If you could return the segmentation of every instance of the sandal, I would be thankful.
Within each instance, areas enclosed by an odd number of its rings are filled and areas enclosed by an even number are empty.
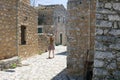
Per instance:
[[[48,57],[48,59],[51,59],[51,57]]]

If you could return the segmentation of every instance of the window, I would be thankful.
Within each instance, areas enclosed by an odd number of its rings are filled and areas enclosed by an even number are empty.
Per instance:
[[[38,28],[38,33],[42,33],[42,28]]]
[[[26,27],[25,26],[21,26],[21,44],[24,45],[26,44]]]
[[[62,34],[60,34],[60,43],[62,46]]]

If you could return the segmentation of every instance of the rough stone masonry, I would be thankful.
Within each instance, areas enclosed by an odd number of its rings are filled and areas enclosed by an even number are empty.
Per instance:
[[[29,5],[30,1],[28,0],[0,0],[0,59],[7,59],[16,56],[20,56],[22,58],[28,57],[37,53],[38,53],[38,43],[37,26],[37,14],[34,8]]]
[[[38,42],[37,25],[37,15],[36,10],[32,7],[30,5],[30,1],[28,0],[0,0],[0,69],[3,68],[5,68],[7,65],[7,68],[12,64],[15,62],[16,64],[19,60],[17,59],[22,58],[26,58],[30,56],[34,55],[38,53]],[[19,58],[17,57],[14,56],[19,56]],[[3,60],[6,59],[8,60]]]
[[[98,0],[97,4],[96,19],[96,38],[95,47],[94,64],[94,68],[93,72],[94,76],[93,75],[93,80],[120,80],[120,0]]]
[[[91,76],[88,78],[92,77],[92,68],[93,64],[94,48],[95,26],[95,12],[96,4],[95,0],[90,0],[92,1],[86,0],[68,0],[68,13],[69,11],[68,18],[67,32],[67,36],[68,44],[67,42],[68,49],[67,66],[67,71],[70,76],[71,79],[76,80],[85,80],[89,72]]]

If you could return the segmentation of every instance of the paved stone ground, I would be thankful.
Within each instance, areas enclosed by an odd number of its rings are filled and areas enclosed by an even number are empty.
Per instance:
[[[22,61],[23,66],[22,67],[18,67],[14,69],[4,70],[6,71],[0,71],[0,80],[67,80],[67,78],[64,73],[65,73],[66,63],[66,47],[64,46],[56,46],[55,54],[55,58],[51,59],[47,59],[48,55],[48,52],[44,53],[41,55],[36,55],[32,57]]]

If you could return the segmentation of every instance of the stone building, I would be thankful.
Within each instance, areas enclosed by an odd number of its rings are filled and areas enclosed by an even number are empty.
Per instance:
[[[21,58],[25,58],[33,55],[37,53],[38,53],[38,43],[37,26],[37,14],[36,10],[32,7],[30,5],[30,1],[28,0],[0,0],[0,59],[6,59],[11,58],[15,56],[19,56]]]
[[[39,50],[39,54],[41,54],[48,51],[49,41],[48,35],[47,37],[46,34],[42,33],[41,32],[38,36],[38,44]]]
[[[94,47],[95,31],[95,12],[96,4],[95,0],[68,0],[68,16],[67,33],[67,42],[68,40],[67,47],[68,52],[67,61],[67,72],[73,80],[85,80],[92,79],[93,64],[94,58]]]
[[[98,0],[97,4],[96,19],[96,37],[95,41],[96,39],[95,49],[94,64],[94,68],[93,72],[94,76],[93,75],[93,80],[120,80],[120,0]]]
[[[67,12],[63,5],[40,5],[37,7],[38,13],[38,24],[39,24],[38,28],[38,32],[48,33],[56,35],[55,36],[55,40],[56,44],[59,44],[66,45],[66,18]]]
[[[68,11],[69,13],[68,18],[69,16],[67,30],[68,48],[67,67],[67,71],[70,79],[77,80],[120,80],[120,35],[120,13],[119,15],[120,9],[120,1],[118,0],[97,0],[97,2],[94,0],[68,0]],[[95,16],[96,13],[96,18]],[[96,29],[96,33],[95,31]],[[94,61],[94,65],[93,63]]]

